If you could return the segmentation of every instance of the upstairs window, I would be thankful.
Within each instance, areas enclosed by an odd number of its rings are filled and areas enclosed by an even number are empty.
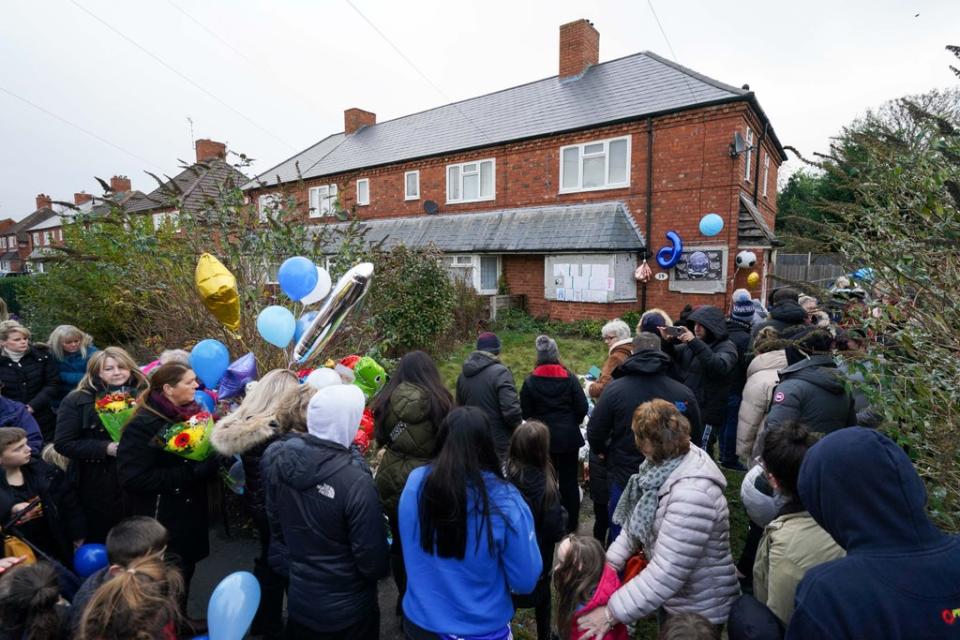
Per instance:
[[[560,172],[561,180],[560,193],[627,187],[630,182],[630,136],[562,147],[560,151]]]
[[[746,147],[746,151],[744,155],[745,160],[744,177],[744,181],[750,182],[751,178],[753,145],[754,137],[752,129],[747,128],[745,137]]]
[[[32,235],[33,244],[36,245],[40,245],[40,235],[38,232],[34,232]]]
[[[356,186],[356,198],[358,206],[365,206],[370,204],[369,179],[358,179]]]
[[[447,203],[455,203],[491,200],[495,199],[495,159],[487,159],[479,161],[456,164],[447,166]]]
[[[770,165],[770,158],[768,153],[764,152],[763,170],[762,185],[762,196],[766,199],[768,196],[769,169]]]
[[[413,171],[405,172],[405,200],[416,200],[420,198],[419,171]]]
[[[309,193],[309,217],[314,218],[332,215],[336,212],[337,184],[330,184],[316,187],[310,188]]]
[[[271,193],[258,196],[257,208],[260,221],[265,221],[269,218],[271,214],[275,215],[282,203],[282,198],[280,193]]]

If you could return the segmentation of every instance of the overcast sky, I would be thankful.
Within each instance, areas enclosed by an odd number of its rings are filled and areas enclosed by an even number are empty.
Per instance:
[[[829,137],[864,110],[892,98],[956,84],[946,65],[956,62],[943,46],[960,43],[960,0],[809,0],[805,2],[758,0],[651,0],[667,38],[660,31],[648,1],[486,0],[482,2],[366,0],[153,0],[147,3],[112,0],[4,0],[0,38],[0,217],[21,218],[34,210],[36,193],[70,201],[75,191],[101,192],[93,176],[129,175],[135,188],[149,192],[156,184],[144,171],[175,173],[180,159],[193,161],[192,135],[226,141],[230,148],[257,159],[252,172],[264,170],[343,127],[343,109],[356,106],[376,113],[380,121],[557,74],[558,25],[579,18],[589,18],[600,32],[600,62],[648,49],[731,85],[750,84],[783,143],[807,152],[826,149]]]

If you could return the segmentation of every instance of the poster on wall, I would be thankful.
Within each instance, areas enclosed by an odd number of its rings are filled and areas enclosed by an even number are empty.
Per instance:
[[[679,260],[674,268],[674,280],[681,282],[722,282],[724,278],[724,252],[722,248],[716,249],[692,249],[683,251]]]

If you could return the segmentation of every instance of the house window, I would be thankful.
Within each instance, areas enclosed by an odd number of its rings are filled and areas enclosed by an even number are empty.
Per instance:
[[[416,200],[420,198],[419,171],[409,171],[405,173],[405,200]]]
[[[330,184],[316,187],[310,188],[309,193],[309,216],[313,218],[332,215],[336,210],[337,184]]]
[[[754,149],[752,149],[754,137],[753,131],[748,127],[746,130],[745,142],[746,140],[746,152],[744,156],[745,160],[744,179],[746,182],[750,182],[751,176],[752,154]]]
[[[356,197],[358,206],[364,206],[369,205],[370,201],[369,184],[369,179],[358,179],[356,186]]]
[[[44,244],[49,246],[52,242],[53,234],[54,233],[50,231],[46,231],[45,233],[44,231]]]
[[[154,228],[157,229],[168,224],[171,225],[176,226],[178,222],[178,217],[179,213],[176,209],[171,211],[161,212],[154,213],[152,216]]]
[[[635,254],[556,254],[544,257],[544,295],[547,300],[601,303],[636,300],[637,286],[633,275],[637,265]]]
[[[497,293],[501,269],[501,263],[500,256],[492,255],[444,255],[443,263],[448,272],[453,279],[469,285],[481,295],[492,295]]]
[[[36,232],[32,234],[32,237],[34,245],[40,245],[40,233]]]
[[[630,136],[562,147],[560,153],[560,193],[616,188],[629,186],[630,176]]]
[[[271,215],[275,216],[282,203],[282,196],[278,193],[264,194],[259,196],[257,202],[257,210],[260,221],[266,221]]]
[[[495,199],[495,159],[490,159],[447,166],[447,203],[453,203],[491,200]]]
[[[770,158],[768,153],[764,151],[763,172],[763,176],[762,181],[763,185],[762,190],[762,196],[767,199],[768,193],[769,169],[770,162]]]

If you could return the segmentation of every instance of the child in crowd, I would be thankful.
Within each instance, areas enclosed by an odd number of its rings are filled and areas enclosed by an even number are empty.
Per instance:
[[[548,427],[540,421],[528,420],[516,428],[512,434],[507,465],[507,477],[520,491],[532,512],[543,568],[535,589],[529,594],[512,597],[516,608],[535,608],[538,640],[547,640],[551,634],[550,622],[551,598],[549,581],[554,546],[562,537],[566,529],[566,511],[560,503],[559,491],[555,474],[550,458],[550,433]]]
[[[107,553],[110,566],[101,569],[89,576],[81,586],[73,600],[70,612],[70,626],[75,633],[79,628],[81,619],[88,603],[98,589],[109,579],[124,571],[136,561],[149,557],[162,558],[167,544],[168,534],[167,529],[155,519],[145,516],[134,516],[121,521],[111,529],[106,538]]]
[[[606,605],[610,597],[622,584],[613,568],[607,564],[603,547],[595,538],[571,535],[563,539],[557,549],[557,563],[554,568],[553,584],[557,592],[557,628],[562,640],[578,640],[585,635],[578,625],[579,618],[593,610]],[[603,640],[627,640],[628,632],[625,625],[617,623],[603,636]]]
[[[658,636],[658,640],[719,640],[720,636],[717,626],[712,624],[709,620],[698,614],[688,612],[670,616],[662,624]]]
[[[93,337],[72,325],[59,325],[50,334],[47,341],[47,346],[58,367],[60,381],[57,396],[52,405],[55,409],[64,397],[76,387],[85,374],[90,356],[99,349],[92,345]]]
[[[27,432],[15,427],[2,427],[0,432],[0,523],[6,531],[23,538],[44,552],[69,565],[75,548],[82,544],[85,534],[85,521],[74,492],[62,471],[33,456],[27,442]]]
[[[173,640],[177,638],[182,619],[179,604],[183,591],[183,578],[177,569],[165,563],[157,554],[135,559],[125,569],[115,565],[110,567],[111,577],[96,590],[81,616],[78,638],[82,640],[126,640],[132,637],[135,629],[137,639],[164,640]]]
[[[66,614],[66,602],[60,598],[57,570],[49,563],[42,562],[31,566],[21,565],[7,570],[0,577],[0,640],[56,640],[67,637],[65,626]]]

